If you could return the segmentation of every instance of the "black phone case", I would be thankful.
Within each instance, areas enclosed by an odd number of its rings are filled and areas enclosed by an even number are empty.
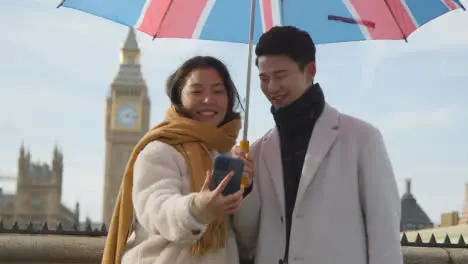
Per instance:
[[[230,171],[234,171],[234,175],[230,181],[226,186],[223,191],[223,195],[227,195],[232,194],[240,190],[244,168],[244,163],[242,159],[234,158],[229,156],[223,155],[219,155],[215,158],[214,162],[212,180],[212,184],[211,188],[214,189],[217,187]]]

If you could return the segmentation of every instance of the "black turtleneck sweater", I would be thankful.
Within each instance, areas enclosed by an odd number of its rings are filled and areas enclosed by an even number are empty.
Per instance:
[[[300,97],[295,101],[288,105],[276,110],[272,108],[271,110],[279,133],[282,163],[285,196],[286,226],[286,236],[285,261],[288,258],[290,235],[293,212],[305,157],[314,126],[318,118],[322,113],[325,103],[323,92],[319,84],[314,84]]]

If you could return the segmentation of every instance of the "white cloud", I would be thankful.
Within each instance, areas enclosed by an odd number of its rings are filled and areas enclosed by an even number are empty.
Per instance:
[[[420,109],[405,111],[396,111],[385,114],[383,116],[378,122],[380,128],[387,134],[391,135],[415,132],[416,131],[423,131],[428,129],[432,130],[439,129],[454,129],[462,120],[464,118],[463,113],[459,107],[455,106],[451,106],[447,107],[443,107],[434,109]]]
[[[367,45],[365,54],[362,60],[361,65],[361,80],[359,84],[359,91],[361,95],[364,95],[368,90],[372,88],[375,80],[375,75],[376,69],[379,63],[387,58],[391,53],[390,47],[386,45],[380,45],[376,43],[372,43],[375,45]]]

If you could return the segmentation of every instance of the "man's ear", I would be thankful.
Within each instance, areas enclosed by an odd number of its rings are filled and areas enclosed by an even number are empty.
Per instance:
[[[315,77],[316,73],[316,65],[314,61],[310,61],[306,66],[304,70],[305,70],[307,79],[308,82],[312,83]]]

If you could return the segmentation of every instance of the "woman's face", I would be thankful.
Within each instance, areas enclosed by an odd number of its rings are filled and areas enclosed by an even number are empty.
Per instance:
[[[228,102],[228,98],[225,86],[223,80],[217,71],[212,68],[200,68],[192,71],[188,76],[184,87],[182,88],[181,95],[182,106],[190,115],[193,119],[207,124],[218,125],[224,120],[227,112]]]

